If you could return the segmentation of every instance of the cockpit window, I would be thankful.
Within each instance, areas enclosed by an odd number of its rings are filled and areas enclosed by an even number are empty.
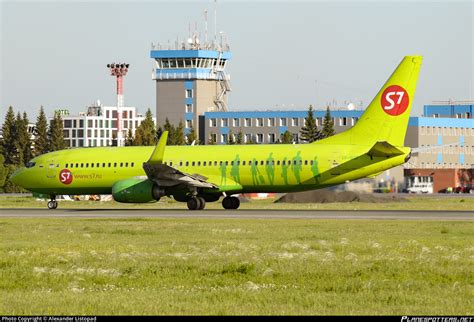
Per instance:
[[[36,162],[28,162],[25,166],[27,167],[25,168],[30,168],[35,166]]]

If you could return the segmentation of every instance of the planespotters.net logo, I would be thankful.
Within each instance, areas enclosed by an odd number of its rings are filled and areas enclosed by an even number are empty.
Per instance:
[[[474,322],[474,317],[450,316],[442,316],[426,317],[416,316],[412,317],[404,316],[401,318],[401,322]]]
[[[395,116],[399,115],[405,112],[408,107],[409,103],[409,96],[406,90],[402,87],[398,85],[392,85],[387,87],[382,94],[381,99],[381,104],[382,108],[386,113],[390,115]]]

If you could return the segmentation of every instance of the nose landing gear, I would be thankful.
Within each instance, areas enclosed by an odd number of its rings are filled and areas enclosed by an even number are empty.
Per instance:
[[[57,196],[54,195],[50,196],[51,198],[52,199],[48,202],[47,207],[48,205],[48,209],[56,209],[58,205],[57,200],[56,202],[56,197]]]

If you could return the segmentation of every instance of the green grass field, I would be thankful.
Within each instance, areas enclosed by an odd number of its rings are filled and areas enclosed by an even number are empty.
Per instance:
[[[368,220],[284,220],[230,219],[226,220],[204,219],[60,219],[0,218],[0,315],[78,315],[129,314],[133,315],[190,314],[309,314],[313,315],[356,314],[433,315],[472,315],[474,311],[474,222],[460,222]]]
[[[278,203],[273,203],[274,199],[256,200],[241,203],[240,209],[277,209],[314,210],[414,210],[465,210],[472,211],[474,208],[474,197],[471,195],[457,195],[442,197],[431,197],[411,195],[400,195],[407,200],[403,202],[375,203],[354,202],[342,203],[304,203],[300,204]],[[135,204],[124,204],[113,201],[67,201],[59,200],[59,209],[75,208],[98,209],[187,209],[186,203],[177,202],[172,199],[164,197],[159,203]],[[34,198],[27,194],[23,196],[0,195],[0,209],[5,208],[38,208],[47,209],[47,201]],[[223,209],[220,202],[206,203],[206,209]]]

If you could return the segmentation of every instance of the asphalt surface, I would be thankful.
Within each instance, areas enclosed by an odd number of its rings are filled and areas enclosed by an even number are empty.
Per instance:
[[[179,209],[175,210],[138,209],[58,209],[54,210],[42,209],[16,209],[0,209],[0,218],[177,218],[224,219],[342,219],[358,219],[397,220],[437,220],[441,221],[452,220],[474,221],[474,211],[422,211],[412,210],[408,211],[400,210],[356,210],[352,211],[324,210],[213,210],[191,211]]]

